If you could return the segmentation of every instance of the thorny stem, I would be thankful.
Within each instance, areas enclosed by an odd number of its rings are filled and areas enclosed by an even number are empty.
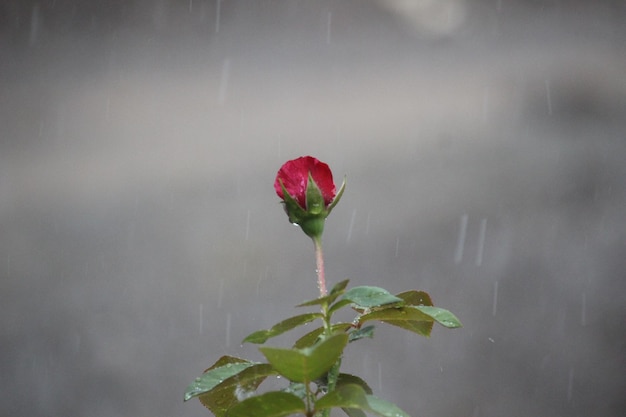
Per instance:
[[[314,243],[315,248],[316,262],[316,269],[318,281],[318,286],[320,293],[320,297],[323,297],[327,295],[326,282],[325,280],[323,255],[321,243],[321,237],[317,236],[312,238]]]

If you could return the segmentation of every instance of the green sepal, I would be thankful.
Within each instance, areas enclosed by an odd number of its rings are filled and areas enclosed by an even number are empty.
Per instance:
[[[306,207],[301,207],[297,201],[290,195],[284,186],[282,180],[279,180],[283,194],[283,204],[291,223],[299,225],[305,234],[312,238],[321,238],[324,229],[325,219],[329,213],[326,209],[321,191],[309,172],[309,177],[306,190],[305,203]]]
[[[248,398],[237,404],[228,410],[227,417],[248,417],[252,416],[259,417],[282,417],[294,414],[306,414],[306,407],[302,399],[295,395],[287,392],[273,391],[261,395]]]
[[[263,344],[270,338],[280,335],[294,328],[312,321],[318,318],[323,318],[322,313],[308,313],[289,318],[278,323],[271,328],[266,330],[261,330],[254,332],[246,337],[242,342],[243,343]]]
[[[329,371],[341,356],[348,339],[348,335],[344,333],[338,333],[330,336],[314,346],[301,349],[290,349],[267,347],[260,347],[259,349],[273,367],[277,370],[279,374],[291,381],[298,382],[310,382],[320,377]]]
[[[305,208],[301,207],[297,201],[292,197],[286,189],[281,179],[279,179],[280,184],[283,192],[283,204],[286,212],[288,216],[289,220],[292,224],[299,224],[306,216],[306,212]]]
[[[346,178],[345,175],[341,186],[334,199],[331,203],[327,208],[327,211],[329,215],[333,208],[337,205],[343,194],[345,189],[346,182]]]
[[[323,218],[327,217],[324,198],[322,193],[319,187],[314,180],[310,172],[309,171],[308,177],[308,181],[306,191],[306,210],[309,215],[314,216],[318,216],[322,214]]]

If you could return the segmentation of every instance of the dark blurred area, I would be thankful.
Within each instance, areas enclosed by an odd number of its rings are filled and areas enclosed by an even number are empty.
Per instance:
[[[182,403],[185,386],[224,353],[262,361],[255,346],[239,344],[245,335],[301,312],[293,306],[316,295],[313,246],[300,231],[289,225],[272,187],[276,171],[285,160],[308,154],[330,163],[338,180],[348,175],[346,194],[328,220],[324,237],[327,276],[331,284],[350,277],[352,285],[380,285],[395,293],[410,289],[428,290],[436,305],[455,311],[465,327],[452,331],[436,326],[429,340],[379,324],[375,338],[350,346],[343,368],[368,380],[377,395],[394,402],[414,417],[626,416],[626,72],[626,7],[623,1],[402,0],[356,1],[239,0],[33,1],[0,2],[0,322],[0,415],[57,416],[209,416],[198,402]]]

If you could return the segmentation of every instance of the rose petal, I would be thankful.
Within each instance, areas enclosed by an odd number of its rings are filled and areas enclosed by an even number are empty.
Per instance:
[[[326,207],[333,201],[336,192],[331,170],[328,165],[310,156],[305,156],[293,160],[287,161],[278,171],[274,186],[277,194],[281,199],[285,199],[283,193],[280,181],[281,181],[286,190],[298,203],[302,208],[306,209],[306,190],[308,182],[308,175],[310,174],[322,193]]]

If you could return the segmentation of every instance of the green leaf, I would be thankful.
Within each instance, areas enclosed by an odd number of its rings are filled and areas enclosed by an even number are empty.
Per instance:
[[[344,293],[342,299],[349,300],[358,307],[367,308],[377,307],[394,303],[403,303],[402,299],[393,295],[383,288],[372,286],[357,286],[359,287],[354,287]]]
[[[226,379],[239,373],[250,366],[254,365],[254,363],[246,360],[230,356],[223,356],[210,368],[205,371],[201,376],[195,379],[195,381],[188,386],[185,392],[184,400],[187,401],[192,398],[209,391]]]
[[[349,278],[345,280],[341,281],[334,285],[330,291],[330,294],[334,294],[339,295],[343,293],[349,282]]]
[[[369,326],[366,326],[350,332],[349,335],[349,342],[351,342],[364,338],[373,338],[374,331],[375,327],[373,325]]]
[[[420,311],[415,307],[410,306],[408,307],[398,307],[379,310],[363,315],[358,318],[360,324],[373,320],[378,320],[416,333],[428,337],[432,329],[434,319],[428,315]]]
[[[324,331],[324,327],[319,327],[308,333],[303,336],[296,341],[293,347],[300,349],[312,346],[317,342],[320,336]],[[340,332],[344,332],[354,325],[350,323],[337,323],[331,326],[331,333]]]
[[[344,384],[346,385],[339,386],[334,390],[325,395],[315,402],[316,411],[335,407],[346,408],[369,409],[365,391],[359,385],[353,384]]]
[[[395,295],[405,301],[405,305],[420,306],[433,306],[432,300],[429,294],[423,291],[411,290]]]
[[[385,320],[382,322],[413,332],[422,336],[429,337],[432,331],[434,323],[433,321],[421,321],[405,320],[407,321],[399,320]]]
[[[432,329],[432,323],[436,321],[446,327],[451,328],[462,327],[461,323],[452,313],[447,310],[430,306],[404,306],[379,310],[363,315],[358,318],[360,324],[373,320],[379,320],[428,337]]]
[[[431,306],[414,306],[414,308],[431,317],[436,321],[445,327],[450,328],[457,328],[462,327],[460,320],[452,313],[448,310]]]
[[[345,306],[353,304],[352,303],[352,301],[347,299],[341,299],[332,305],[329,309],[328,314],[332,315],[334,312]]]
[[[259,349],[276,370],[283,376],[291,381],[298,382],[307,382],[312,381],[320,377],[330,370],[342,354],[343,350],[347,343],[348,335],[344,333],[339,333],[331,336],[312,347],[301,349],[288,349],[268,347],[260,347]]]
[[[249,397],[255,393],[257,388],[268,376],[278,374],[270,364],[255,364],[245,369],[239,373],[227,379],[208,392],[198,396],[199,401],[212,412],[217,417],[221,417],[226,415],[227,410],[244,399]]]
[[[352,409],[348,408],[343,408],[343,410],[348,416],[349,417],[367,417],[367,416],[362,410],[353,408]]]
[[[345,384],[347,385],[338,386],[336,390],[329,393],[322,397],[315,403],[316,411],[336,407],[341,407],[350,416],[363,416],[364,414],[355,410],[364,410],[378,415],[382,417],[410,417],[409,415],[394,404],[374,396],[366,393],[360,385],[354,384]]]
[[[345,280],[338,283],[333,287],[328,295],[323,297],[301,303],[297,307],[311,306],[314,305],[330,304],[334,302],[336,298],[343,294],[344,290],[349,282],[349,280]]]
[[[364,390],[366,394],[372,394],[372,390],[366,382],[361,378],[357,376],[349,374],[340,373],[337,380],[336,385],[338,387],[345,385],[351,384],[355,384],[360,386]]]
[[[308,313],[289,318],[275,325],[271,328],[267,330],[262,330],[254,332],[245,338],[242,343],[248,343],[263,344],[270,338],[277,336],[284,333],[289,330],[312,321],[318,318],[322,318],[324,316],[320,313]]]
[[[385,417],[410,417],[410,415],[405,412],[398,407],[394,404],[376,397],[372,395],[366,395],[367,402],[368,406],[368,411],[372,412],[380,416]]]
[[[306,414],[306,407],[303,401],[297,396],[293,394],[285,392],[273,391],[257,396],[249,398],[234,406],[228,410],[227,417],[281,417],[299,413]]]

